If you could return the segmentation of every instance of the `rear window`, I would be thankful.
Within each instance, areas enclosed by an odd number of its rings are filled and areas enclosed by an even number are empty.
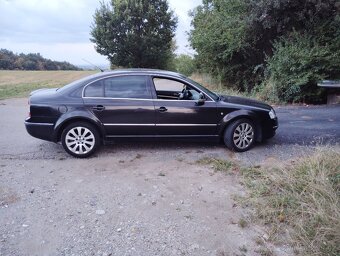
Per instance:
[[[90,84],[85,88],[84,97],[96,97],[119,98],[126,98],[151,99],[151,93],[148,88],[147,84],[147,80],[146,76],[118,76],[102,79]]]

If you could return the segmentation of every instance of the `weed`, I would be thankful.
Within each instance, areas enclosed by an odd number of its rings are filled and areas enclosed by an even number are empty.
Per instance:
[[[248,201],[256,210],[255,216],[261,223],[265,224],[270,228],[269,233],[270,239],[276,241],[280,240],[291,241],[293,247],[299,248],[302,253],[306,255],[340,255],[340,167],[340,148],[319,148],[314,154],[299,161],[293,166],[282,169],[271,169],[251,168],[241,169],[241,173],[244,178],[244,183],[250,190]],[[262,255],[271,255],[264,252]]]
[[[248,225],[248,223],[245,219],[241,218],[238,222],[238,226],[242,228],[246,228]]]
[[[225,160],[213,158],[205,157],[196,161],[196,163],[204,165],[211,165],[215,171],[223,172],[227,172],[236,167],[236,166],[233,162]]]

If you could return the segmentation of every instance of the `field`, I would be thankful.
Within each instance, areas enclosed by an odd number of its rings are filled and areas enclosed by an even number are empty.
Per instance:
[[[48,87],[49,88],[60,87],[71,82],[75,80],[97,72],[98,71],[14,71],[0,70],[0,99],[20,97],[27,97],[31,91],[36,89]]]

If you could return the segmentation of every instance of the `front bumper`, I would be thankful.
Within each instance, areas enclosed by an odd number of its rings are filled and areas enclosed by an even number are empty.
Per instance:
[[[25,122],[25,126],[28,133],[32,136],[36,138],[43,139],[41,140],[53,141],[54,125],[53,123],[37,123],[29,122],[29,120],[26,120]]]
[[[278,120],[276,117],[275,119],[271,119],[270,122],[263,125],[262,130],[262,140],[268,139],[273,137],[276,133],[276,131],[278,127]]]

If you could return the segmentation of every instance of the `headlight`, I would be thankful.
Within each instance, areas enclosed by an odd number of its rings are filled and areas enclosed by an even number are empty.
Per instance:
[[[269,115],[271,119],[275,119],[276,118],[276,114],[274,110],[275,109],[271,109],[269,113]]]

